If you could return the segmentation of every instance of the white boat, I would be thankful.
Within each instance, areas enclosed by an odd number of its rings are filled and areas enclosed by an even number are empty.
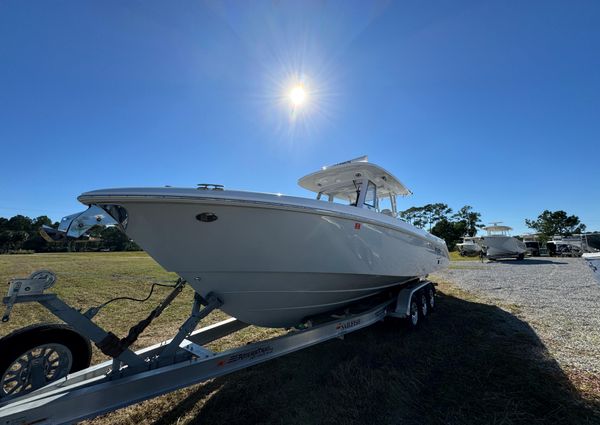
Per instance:
[[[587,252],[600,252],[600,232],[591,232],[583,234],[583,238],[585,239],[587,247]]]
[[[487,257],[491,259],[514,258],[521,260],[523,259],[527,250],[526,245],[521,241],[509,235],[512,228],[508,226],[503,226],[498,223],[494,223],[490,226],[484,227],[487,232],[487,235],[479,238],[479,243],[484,247]]]
[[[410,194],[409,190],[389,172],[362,157],[319,170],[300,179],[300,186],[316,193],[316,200],[272,194],[225,190],[220,185],[202,185],[198,188],[128,188],[97,190],[82,194],[78,200],[90,207],[87,211],[64,218],[54,238],[82,236],[93,225],[114,222],[165,269],[176,273],[188,282],[203,297],[213,294],[223,302],[222,311],[244,322],[265,327],[285,327],[298,325],[308,317],[338,308],[434,272],[449,265],[448,251],[444,241],[396,218],[396,197]]]
[[[595,252],[597,253],[586,253],[582,254],[582,258],[584,258],[587,262],[591,269],[596,279],[600,282],[600,252]]]
[[[598,252],[600,248],[600,235],[596,233],[576,234],[568,236],[555,235],[547,244],[554,255],[567,256],[574,256],[572,257],[580,256],[584,253],[591,253]]]
[[[479,255],[482,250],[481,246],[475,241],[480,238],[475,237],[471,237],[465,236],[463,238],[463,242],[456,244],[457,247],[461,256],[474,256]]]

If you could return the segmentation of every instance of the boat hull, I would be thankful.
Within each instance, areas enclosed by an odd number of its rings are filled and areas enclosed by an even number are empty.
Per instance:
[[[297,325],[310,316],[335,309],[445,267],[448,263],[447,250],[443,243],[386,223],[376,224],[367,217],[357,217],[334,211],[320,210],[302,205],[278,204],[245,199],[197,197],[190,199],[129,198],[105,196],[101,201],[121,205],[128,213],[126,233],[163,267],[180,275],[203,297],[211,293],[223,301],[222,310],[244,322],[267,327],[284,327]],[[202,221],[202,217],[212,217],[211,221]],[[327,203],[316,201],[319,206]]]
[[[486,256],[493,259],[498,258],[510,258],[514,257],[516,258],[524,256],[527,250],[525,244],[517,239],[509,236],[499,235],[493,235],[489,236],[481,237],[481,244],[486,247]]]
[[[479,255],[482,249],[478,244],[474,243],[460,243],[456,245],[459,250],[460,254],[466,256],[474,256]]]

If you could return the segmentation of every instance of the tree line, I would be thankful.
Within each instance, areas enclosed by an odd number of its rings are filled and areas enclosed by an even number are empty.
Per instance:
[[[58,242],[49,242],[40,236],[39,229],[44,225],[57,229],[59,222],[53,222],[49,217],[44,215],[34,218],[21,215],[17,215],[10,218],[0,217],[0,254],[26,252],[63,252],[86,251],[123,251],[140,250],[139,246],[132,241],[115,226],[104,227],[99,225],[91,229],[85,237],[79,240],[70,240]]]
[[[59,222],[52,222],[50,218],[44,215],[32,219],[21,214],[8,218],[0,217],[0,254],[22,252],[122,251],[133,251],[142,249],[115,226],[94,226],[82,239],[57,242],[48,242],[40,236],[39,230],[43,225],[58,228]],[[463,236],[476,236],[479,229],[484,228],[480,213],[475,211],[472,206],[466,205],[455,212],[446,203],[436,203],[410,208],[399,213],[400,218],[445,240],[449,250],[454,250]],[[586,227],[576,215],[568,215],[564,210],[554,211],[545,210],[535,219],[525,219],[526,225],[537,233],[541,242],[549,241],[553,235],[567,236],[585,232]]]
[[[570,236],[574,234],[580,234],[586,231],[587,226],[581,222],[578,216],[574,215],[569,215],[564,211],[560,210],[552,212],[553,211],[545,210],[534,220],[525,219],[525,222],[528,227],[536,231],[539,236],[539,241],[544,242],[550,240],[552,236],[556,235],[565,236]]]
[[[417,207],[412,207],[406,210],[400,212],[400,218],[412,224],[416,227],[422,228],[427,230],[434,235],[444,239],[450,251],[454,250],[463,236],[476,236],[478,229],[485,227],[481,221],[481,214],[473,210],[472,206],[466,205],[459,209],[457,212],[453,213],[453,209],[444,203],[435,203]]]
[[[417,207],[412,207],[399,213],[400,218],[445,240],[449,250],[453,251],[464,236],[476,236],[478,229],[485,227],[481,221],[481,214],[473,210],[472,206],[466,205],[455,213],[446,203],[435,203]],[[553,211],[545,210],[535,219],[525,219],[525,224],[531,229],[537,233],[539,242],[546,242],[556,235],[568,236],[585,232],[586,227],[576,215],[569,215],[563,210]]]

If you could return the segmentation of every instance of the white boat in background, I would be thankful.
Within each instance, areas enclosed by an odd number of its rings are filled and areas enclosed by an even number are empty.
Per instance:
[[[457,247],[461,256],[476,256],[480,254],[482,250],[482,248],[476,241],[481,238],[475,237],[463,236],[463,242],[456,244]]]
[[[600,252],[600,232],[589,232],[584,234],[581,236],[585,239],[585,243],[587,250],[587,252]]]
[[[568,236],[555,235],[547,244],[550,250],[553,255],[568,256],[578,257],[585,253],[594,253],[600,251],[600,234],[596,233],[586,233],[582,234],[575,234]]]
[[[397,218],[396,198],[412,193],[389,172],[363,157],[321,169],[300,179],[299,185],[317,194],[315,200],[274,194],[225,190],[220,185],[202,185],[198,188],[128,188],[97,190],[82,194],[78,199],[90,207],[87,211],[64,218],[57,234],[47,236],[57,239],[84,235],[93,225],[115,223],[165,269],[176,273],[184,279],[202,296],[214,295],[223,302],[221,309],[231,316],[250,324],[269,327],[285,327],[298,325],[308,317],[335,309],[401,285],[445,267],[449,264],[448,251],[444,241]]]
[[[587,262],[591,269],[596,279],[600,282],[600,252],[595,252],[597,253],[584,253],[582,256]]]
[[[487,235],[479,238],[479,243],[484,247],[487,258],[491,259],[514,258],[521,260],[524,259],[525,254],[527,251],[526,245],[521,241],[509,235],[512,228],[508,226],[501,226],[498,222],[483,228],[487,231]]]

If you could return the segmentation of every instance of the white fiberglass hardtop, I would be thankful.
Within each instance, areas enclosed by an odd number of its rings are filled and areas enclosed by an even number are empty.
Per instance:
[[[494,235],[498,235],[509,236],[509,232],[513,230],[511,227],[499,225],[498,223],[493,223],[493,225],[482,228],[487,231],[489,236]]]

